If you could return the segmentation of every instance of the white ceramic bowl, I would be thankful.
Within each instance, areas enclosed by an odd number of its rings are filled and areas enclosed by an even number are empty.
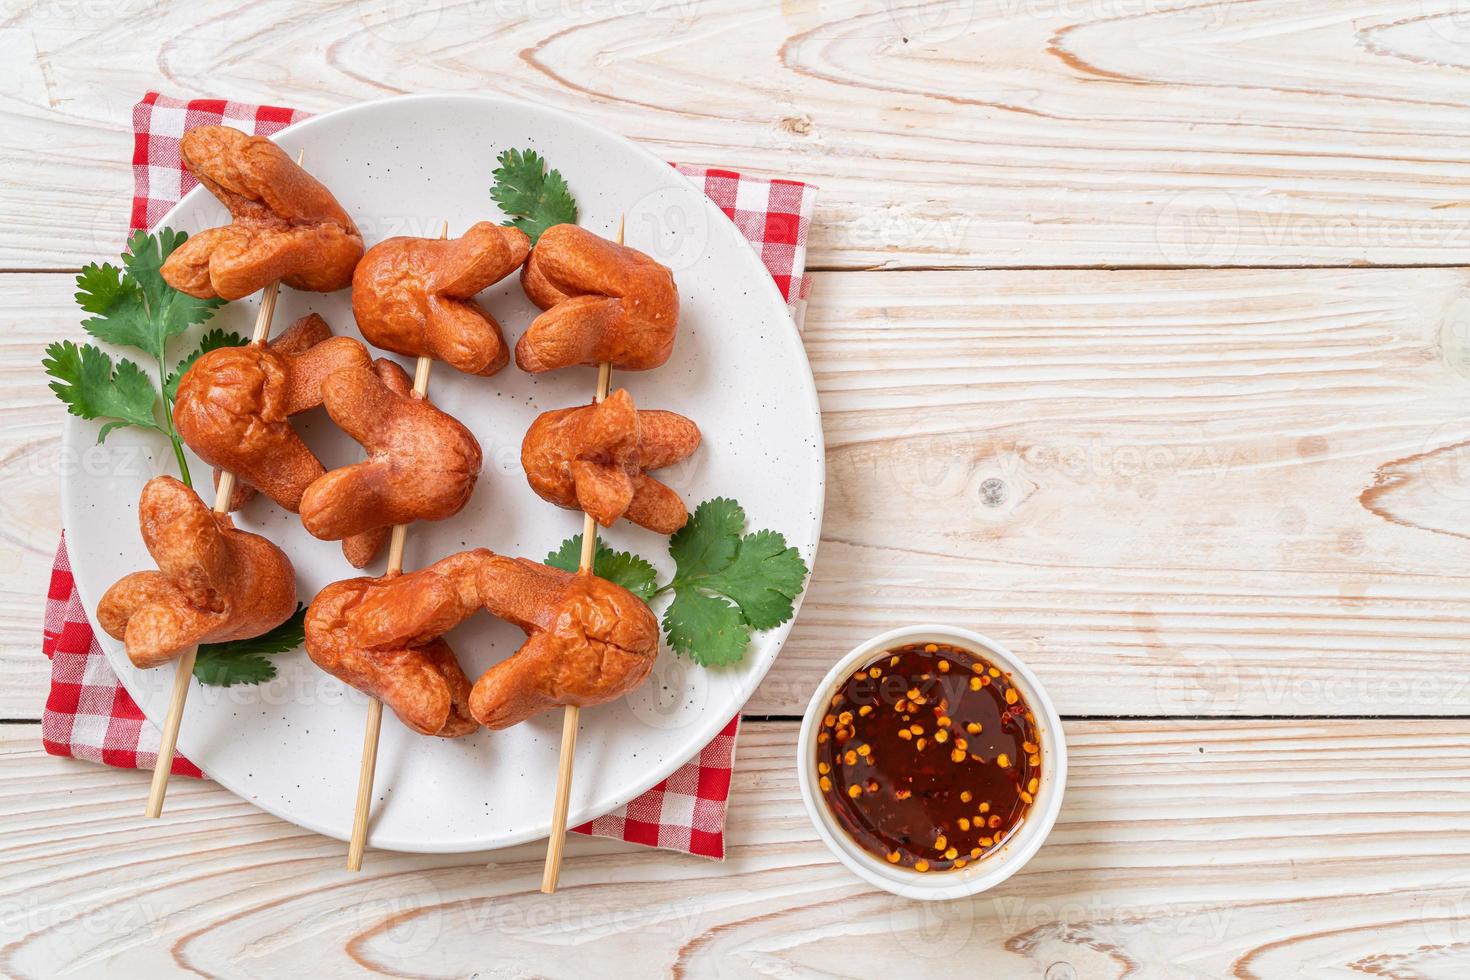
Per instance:
[[[805,714],[799,736],[797,763],[802,798],[820,837],[845,866],[868,882],[900,896],[924,900],[942,900],[964,897],[990,889],[1012,876],[1036,853],[1054,825],[1061,806],[1066,780],[1066,749],[1063,731],[1053,704],[1035,675],[1003,645],[979,633],[951,626],[923,625],[893,630],[873,638],[858,646],[832,667],[815,692]],[[889,863],[863,849],[838,823],[817,788],[815,737],[834,691],[857,669],[879,658],[886,651],[913,643],[942,643],[973,651],[1010,676],[1034,716],[1042,757],[1041,782],[1030,810],[1011,836],[999,847],[961,870],[921,874]]]

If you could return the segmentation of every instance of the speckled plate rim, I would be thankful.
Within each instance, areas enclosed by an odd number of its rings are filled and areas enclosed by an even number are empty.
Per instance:
[[[591,137],[615,141],[631,152],[668,170],[671,188],[686,190],[693,185],[666,161],[623,136],[565,111],[500,96],[455,93],[403,95],[353,104],[306,118],[278,131],[271,138],[289,151],[323,124],[355,115],[368,115],[381,106],[456,102],[490,108],[503,107],[540,112],[568,129]],[[789,327],[788,344],[800,367],[799,408],[820,421],[821,410],[815,382],[801,337],[790,317],[789,307],[764,264],[728,216],[702,193],[698,195],[713,226],[724,228],[746,247],[732,251],[744,257],[745,269],[732,270],[781,313]],[[671,759],[651,769],[645,778],[623,791],[574,809],[568,816],[568,826],[576,826],[616,810],[649,791],[694,758],[729,723],[728,711],[712,711],[708,706],[689,739],[694,748],[686,757]],[[550,833],[550,812],[544,820],[518,833],[505,833],[492,840],[481,839],[433,844],[370,831],[370,848],[415,853],[462,853],[503,848],[544,838]],[[148,712],[139,686],[140,672],[129,663],[120,643],[107,636],[95,622],[95,605],[100,596],[91,595],[79,576],[76,585],[86,615],[111,666],[152,725],[161,727],[162,718]],[[204,775],[259,808],[296,825],[338,840],[346,840],[348,834],[320,821],[255,797],[243,784],[195,759]],[[756,666],[751,670],[738,714],[774,663],[803,606],[807,588],[795,598],[792,619],[765,634]],[[65,459],[87,445],[82,421],[67,414],[62,437]],[[814,574],[824,514],[824,492],[818,494],[812,516],[810,568]],[[79,504],[72,481],[62,478],[61,503],[67,529],[73,527]],[[824,431],[819,423],[814,430],[815,461],[819,487],[825,490],[826,480]],[[157,224],[166,225],[181,209],[209,193],[201,185],[188,192]]]

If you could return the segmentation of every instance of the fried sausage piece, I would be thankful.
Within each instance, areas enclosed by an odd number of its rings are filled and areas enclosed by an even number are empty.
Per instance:
[[[676,492],[648,475],[646,471],[671,465],[690,456],[700,445],[700,431],[693,421],[670,411],[637,411],[627,390],[617,389],[600,404],[544,412],[533,422],[522,443],[521,462],[531,488],[542,498],[564,508],[585,511],[606,528],[621,517],[661,534],[671,534],[687,522],[687,509]]]
[[[499,324],[472,299],[476,294],[515,271],[525,258],[530,246],[528,237],[520,230],[480,221],[458,239],[395,237],[373,246],[360,263],[353,278],[352,306],[360,330],[370,344],[401,354],[440,359],[463,373],[486,376],[495,374],[508,363],[509,353]]]
[[[594,705],[622,696],[646,679],[658,651],[658,624],[646,604],[622,588],[588,573],[569,573],[523,559],[503,558],[483,548],[452,555],[420,571],[375,579],[357,578],[326,587],[313,601],[306,617],[306,651],[322,669],[387,703],[408,726],[421,733],[453,736],[471,732],[479,721],[499,730],[558,704]],[[442,635],[481,608],[520,627],[529,637],[514,655],[489,670],[471,690]]]
[[[388,705],[408,727],[421,734],[454,737],[471,733],[479,726],[468,710],[470,684],[448,644],[439,637],[481,607],[480,582],[486,550],[457,553],[421,570],[391,577],[350,579],[327,586],[312,601],[305,620],[306,648],[311,659],[325,671]]]
[[[372,361],[365,346],[354,338],[333,337],[323,318],[314,313],[300,319],[270,345],[220,348],[200,356],[179,382],[173,413],[174,423],[185,443],[206,463],[235,473],[239,482],[261,491],[289,511],[299,510],[303,491],[326,470],[293,429],[288,417],[322,404],[324,379],[339,369],[355,367],[366,369]],[[231,507],[243,501],[237,497]]]
[[[254,293],[277,279],[296,289],[327,293],[346,287],[363,252],[363,241],[357,228],[327,188],[299,166],[271,140],[222,126],[203,126],[188,131],[179,143],[183,164],[231,212],[232,223],[195,234],[172,253],[162,266],[161,274],[171,286],[194,297],[234,300]]]
[[[236,529],[228,515],[215,515],[192,490],[172,477],[161,476],[148,481],[139,501],[139,521],[143,540],[159,571],[132,572],[113,585],[103,596],[97,608],[97,621],[109,635],[124,641],[129,660],[139,668],[155,667],[182,654],[192,645],[258,637],[286,620],[296,608],[295,572],[287,556],[266,538]]]
[[[520,339],[515,349],[517,366],[528,372],[539,373],[577,364],[593,365],[606,360],[619,370],[646,370],[662,366],[672,353],[679,310],[678,294],[671,270],[633,248],[610,242],[576,225],[561,224],[544,231],[523,268],[521,282],[528,297],[543,310]]]
[[[470,498],[482,466],[482,450],[471,432],[461,423],[412,391],[408,375],[395,363],[381,358],[371,368],[355,367],[335,371],[322,385],[323,402],[334,422],[368,451],[368,460],[325,473],[307,487],[301,498],[300,515],[308,533],[332,541],[378,532],[378,544],[391,526],[419,520],[443,520],[459,512]],[[364,560],[344,547],[350,561],[359,567],[372,558],[371,552]]]
[[[646,604],[628,591],[589,572],[572,573],[523,559],[495,557],[488,564],[484,608],[528,633],[528,640],[509,658],[490,668],[474,683],[469,706],[476,720],[493,730],[505,729],[535,714],[560,705],[590,706],[610,701],[629,693],[646,679],[658,654],[659,624]]]

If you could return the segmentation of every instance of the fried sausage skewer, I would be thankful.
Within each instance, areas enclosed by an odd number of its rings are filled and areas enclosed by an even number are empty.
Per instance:
[[[544,499],[564,508],[583,511],[608,528],[620,517],[663,535],[672,534],[687,523],[688,511],[679,495],[647,472],[678,463],[691,455],[700,445],[700,431],[692,421],[673,412],[638,410],[626,389],[617,389],[600,403],[545,412],[533,422],[522,443],[521,462],[531,488]]]
[[[330,327],[316,312],[302,317],[268,344],[218,348],[201,356],[180,381],[174,407],[174,421],[182,439],[206,463],[234,474],[235,492],[231,510],[240,507],[253,491],[259,490],[287,511],[299,512],[303,491],[327,471],[292,426],[290,417],[322,405],[324,380],[339,370],[372,365],[366,346],[354,338],[332,336]]]
[[[609,395],[613,361],[637,371],[659,366],[670,356],[678,307],[671,272],[641,254],[624,247],[625,217],[620,223],[615,246],[573,225],[557,226],[543,234],[537,246],[566,238],[570,244],[590,239],[592,262],[543,262],[554,250],[532,255],[524,269],[522,282],[535,303],[552,309],[538,318],[517,345],[517,364],[534,372],[581,362],[594,354],[599,361],[594,405],[601,405]],[[553,813],[541,888],[546,895],[556,891],[563,855],[580,712],[579,704],[571,703],[565,707]],[[591,576],[595,564],[597,520],[585,508],[579,574]],[[623,298],[632,282],[651,287],[659,302],[641,303]],[[580,279],[597,283],[605,295],[568,298],[572,283]]]
[[[283,284],[305,291],[332,292],[347,286],[363,253],[363,240],[357,228],[330,191],[271,140],[223,126],[202,126],[188,131],[178,144],[184,165],[230,211],[232,223],[194,234],[165,261],[160,274],[174,288],[194,297],[234,300]]]
[[[493,556],[488,560],[482,607],[519,628],[529,637],[516,653],[485,671],[473,686],[468,704],[475,719],[491,730],[503,730],[557,705],[589,706],[610,702],[632,691],[648,677],[658,653],[659,625],[647,604],[633,594],[585,569],[572,573],[528,560]]]
[[[480,726],[469,713],[470,683],[441,635],[481,607],[482,550],[454,554],[425,568],[402,574],[395,570],[379,578],[363,577],[336,582],[323,588],[312,601],[305,622],[307,655],[323,670],[375,698],[372,704],[388,703],[406,726],[421,734],[450,738],[471,733]]]
[[[381,358],[370,367],[365,365],[337,371],[321,386],[325,408],[337,426],[367,450],[369,459],[325,473],[306,488],[299,504],[304,529],[319,539],[342,540],[350,561],[358,568],[368,564],[393,527],[419,520],[440,521],[457,514],[469,500],[483,463],[479,443],[465,426],[421,396],[412,394],[412,381],[396,362]],[[364,555],[349,547],[355,541],[367,542]]]
[[[97,621],[107,634],[124,641],[129,660],[139,669],[156,667],[196,649],[197,645],[257,637],[285,621],[295,608],[295,572],[283,551],[264,537],[234,528],[229,518],[206,507],[195,491],[171,476],[158,476],[147,483],[139,499],[139,526],[146,547],[158,569],[125,575],[109,588],[97,605]]]
[[[498,322],[472,298],[519,268],[530,248],[529,238],[521,230],[480,221],[455,240],[394,237],[372,247],[354,272],[352,302],[354,316],[365,339],[373,345],[397,353],[440,360],[466,374],[489,376],[503,368],[511,357]]]
[[[453,554],[423,569],[394,576],[352,579],[327,586],[314,598],[306,616],[306,646],[313,663],[390,707],[407,726],[422,734],[450,738],[471,733],[482,723],[498,731],[560,704],[594,705],[618,698],[647,678],[658,650],[658,624],[648,606],[626,590],[587,572],[572,573],[527,560],[503,557],[481,548]],[[442,636],[481,609],[518,626],[528,637],[513,656],[486,671],[472,687]]]
[[[515,356],[518,367],[533,374],[577,364],[592,365],[607,361],[620,370],[641,371],[660,367],[672,353],[680,303],[671,271],[640,251],[623,245],[621,233],[616,244],[574,224],[560,224],[543,232],[523,267],[521,281],[527,296],[542,310],[516,345]]]
[[[371,253],[365,259],[361,282],[358,275],[353,277],[353,313],[364,336],[382,347],[417,354],[413,374],[413,398],[426,399],[429,389],[429,373],[434,365],[432,354],[441,353],[434,327],[452,319],[474,318],[486,347],[493,349],[501,329],[484,313],[488,326],[475,317],[476,308],[468,298],[489,285],[479,261],[453,245],[460,245],[465,239],[449,244],[450,222],[440,228],[440,241],[420,245],[406,240],[394,247],[407,248],[408,266],[413,277],[455,298],[454,309],[432,289],[420,289],[417,298],[404,296],[403,280],[377,271],[382,265]],[[382,732],[382,700],[376,697],[368,702],[368,720],[363,731],[363,756],[357,779],[357,801],[353,809],[353,834],[347,844],[347,871],[363,871],[363,852],[368,848],[368,818],[372,810],[372,785],[378,763],[378,739]],[[409,525],[394,525],[388,548],[388,578],[403,571],[403,548],[409,538]],[[455,259],[454,275],[445,276],[426,261],[426,256]],[[497,356],[492,349],[490,355],[478,350],[482,359],[472,360],[483,373],[494,373]],[[456,422],[475,450],[472,472],[479,473],[479,446],[465,427]],[[352,479],[373,479],[379,469],[356,470]],[[390,239],[372,248],[380,257],[393,252],[383,247],[401,239]],[[439,670],[449,670],[439,654],[431,654]],[[325,521],[329,511],[311,508],[312,513]],[[365,299],[360,310],[358,289],[363,289]],[[369,291],[374,300],[368,304]],[[400,340],[395,334],[408,336]]]
[[[155,763],[145,815],[160,818],[175,754],[177,738],[198,651],[197,644],[192,644],[178,661],[168,712],[162,731],[159,751]],[[281,281],[269,282],[263,291],[251,342],[253,347],[263,347],[268,339]],[[235,487],[235,477],[232,472],[224,471],[218,475],[213,513],[224,517],[227,522]],[[264,632],[291,615],[289,608],[278,622],[259,631]],[[294,609],[294,571],[292,585],[292,605]]]

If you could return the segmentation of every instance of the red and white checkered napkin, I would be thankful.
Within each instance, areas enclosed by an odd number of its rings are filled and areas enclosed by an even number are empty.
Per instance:
[[[75,588],[63,538],[56,555],[47,602],[43,651],[52,661],[51,687],[43,717],[43,740],[47,752],[128,768],[153,768],[160,736],[119,683],[95,638]],[[700,754],[658,785],[619,810],[575,829],[580,832],[719,859],[724,858],[724,823],[739,720],[738,714]],[[178,140],[188,128],[219,123],[267,136],[306,116],[295,110],[215,100],[178,101],[150,92],[135,108],[133,228],[153,227],[196,181],[181,165]],[[679,165],[678,170],[696,182],[750,241],[775,279],[799,326],[810,283],[804,275],[807,234],[817,188],[801,182],[746,177],[734,172]],[[174,775],[202,776],[198,767],[177,755],[173,764]]]

